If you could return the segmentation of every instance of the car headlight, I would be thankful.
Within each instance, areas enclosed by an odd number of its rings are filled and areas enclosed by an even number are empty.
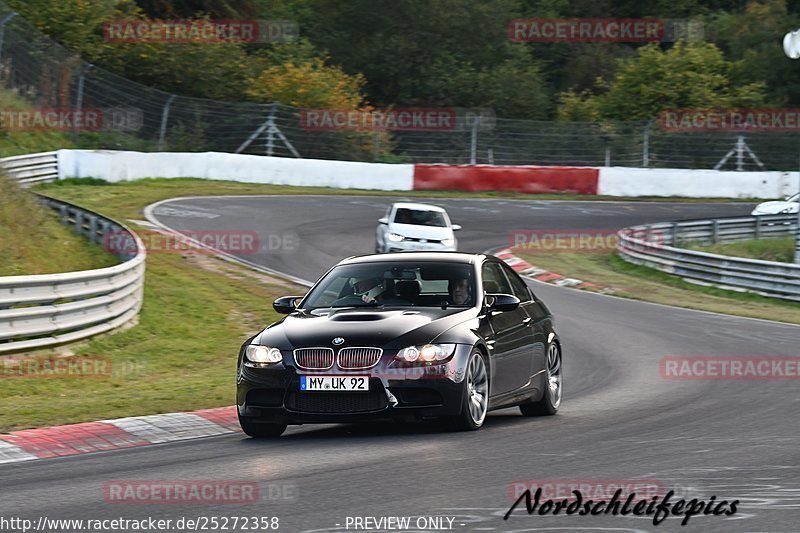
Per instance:
[[[786,214],[790,213],[792,208],[790,207],[785,209],[781,211],[780,210],[780,214]]]
[[[404,240],[404,236],[394,233],[389,233],[387,236],[388,240],[395,242],[399,242]]]
[[[245,356],[248,361],[256,363],[277,363],[283,360],[280,350],[268,346],[256,345],[250,345],[245,348]]]
[[[424,363],[441,362],[451,357],[455,350],[456,344],[427,344],[420,346],[410,346],[399,351],[395,358],[403,362],[412,363]]]
[[[455,243],[455,239],[451,238],[446,238],[448,239],[444,239],[440,242],[445,246],[453,246]]]

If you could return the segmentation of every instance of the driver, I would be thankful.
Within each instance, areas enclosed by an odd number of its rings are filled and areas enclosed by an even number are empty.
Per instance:
[[[449,300],[451,304],[458,305],[466,305],[470,299],[470,286],[469,279],[465,277],[461,278],[450,279],[448,284]]]
[[[353,282],[354,295],[361,298],[365,303],[372,303],[383,299],[383,294],[386,290],[385,281],[380,278],[372,276],[373,277],[360,278],[356,278]]]

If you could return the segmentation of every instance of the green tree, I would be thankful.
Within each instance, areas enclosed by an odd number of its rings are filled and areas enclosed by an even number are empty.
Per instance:
[[[736,75],[739,79],[750,81],[765,81],[767,85],[767,100],[777,105],[800,106],[800,61],[788,59],[782,49],[782,39],[785,34],[800,27],[800,18],[795,7],[794,12],[790,11],[785,0],[749,1],[744,10],[732,12],[719,12],[708,18],[707,26],[709,35],[731,60],[739,61]]]
[[[621,61],[618,72],[610,83],[599,79],[597,86],[601,93],[596,95],[588,94],[578,95],[573,92],[561,93],[558,118],[572,120],[645,120],[657,117],[662,110],[669,108],[751,107],[765,104],[764,94],[765,86],[763,82],[736,84],[733,77],[738,67],[735,63],[726,60],[719,48],[709,43],[690,43],[680,42],[665,52],[655,43],[639,48],[636,58]]]
[[[511,42],[507,35],[508,22],[520,14],[518,0],[489,0],[467,4],[462,0],[352,0],[345,2],[334,0],[310,0],[315,16],[305,31],[316,47],[329,51],[333,60],[349,73],[363,73],[368,81],[367,90],[370,100],[379,105],[491,107],[517,118],[546,116],[551,109],[549,92],[538,61],[523,47]]]

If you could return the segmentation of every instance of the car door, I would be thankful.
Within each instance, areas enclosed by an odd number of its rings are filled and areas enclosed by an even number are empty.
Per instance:
[[[526,385],[530,379],[531,361],[530,347],[533,342],[533,337],[530,325],[532,321],[524,307],[521,306],[512,311],[489,311],[487,318],[494,334],[492,356],[494,363],[494,370],[492,384],[492,394],[497,395],[513,391]],[[487,261],[482,268],[482,280],[484,293],[492,293],[513,294],[513,290],[499,262]]]
[[[533,376],[545,369],[546,345],[546,333],[543,321],[547,318],[547,314],[528,287],[515,271],[506,264],[502,263],[503,271],[508,279],[514,294],[521,302],[520,306],[525,312],[528,318],[524,319],[529,327],[533,336],[529,354],[530,368],[528,375]]]

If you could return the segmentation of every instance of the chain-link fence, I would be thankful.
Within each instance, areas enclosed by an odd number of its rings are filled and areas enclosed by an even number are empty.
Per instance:
[[[303,126],[301,109],[275,104],[218,101],[174,95],[137,83],[87,63],[46,36],[0,2],[0,83],[37,108],[104,109],[109,123],[98,131],[81,131],[76,127],[71,138],[79,147],[149,151],[216,151],[291,157],[417,163],[548,165],[657,167],[795,170],[800,160],[800,135],[792,133],[750,133],[745,137],[735,133],[672,133],[662,130],[657,120],[606,124],[520,120],[497,118],[476,127],[464,127],[451,130],[370,132],[329,129],[321,132]]]

